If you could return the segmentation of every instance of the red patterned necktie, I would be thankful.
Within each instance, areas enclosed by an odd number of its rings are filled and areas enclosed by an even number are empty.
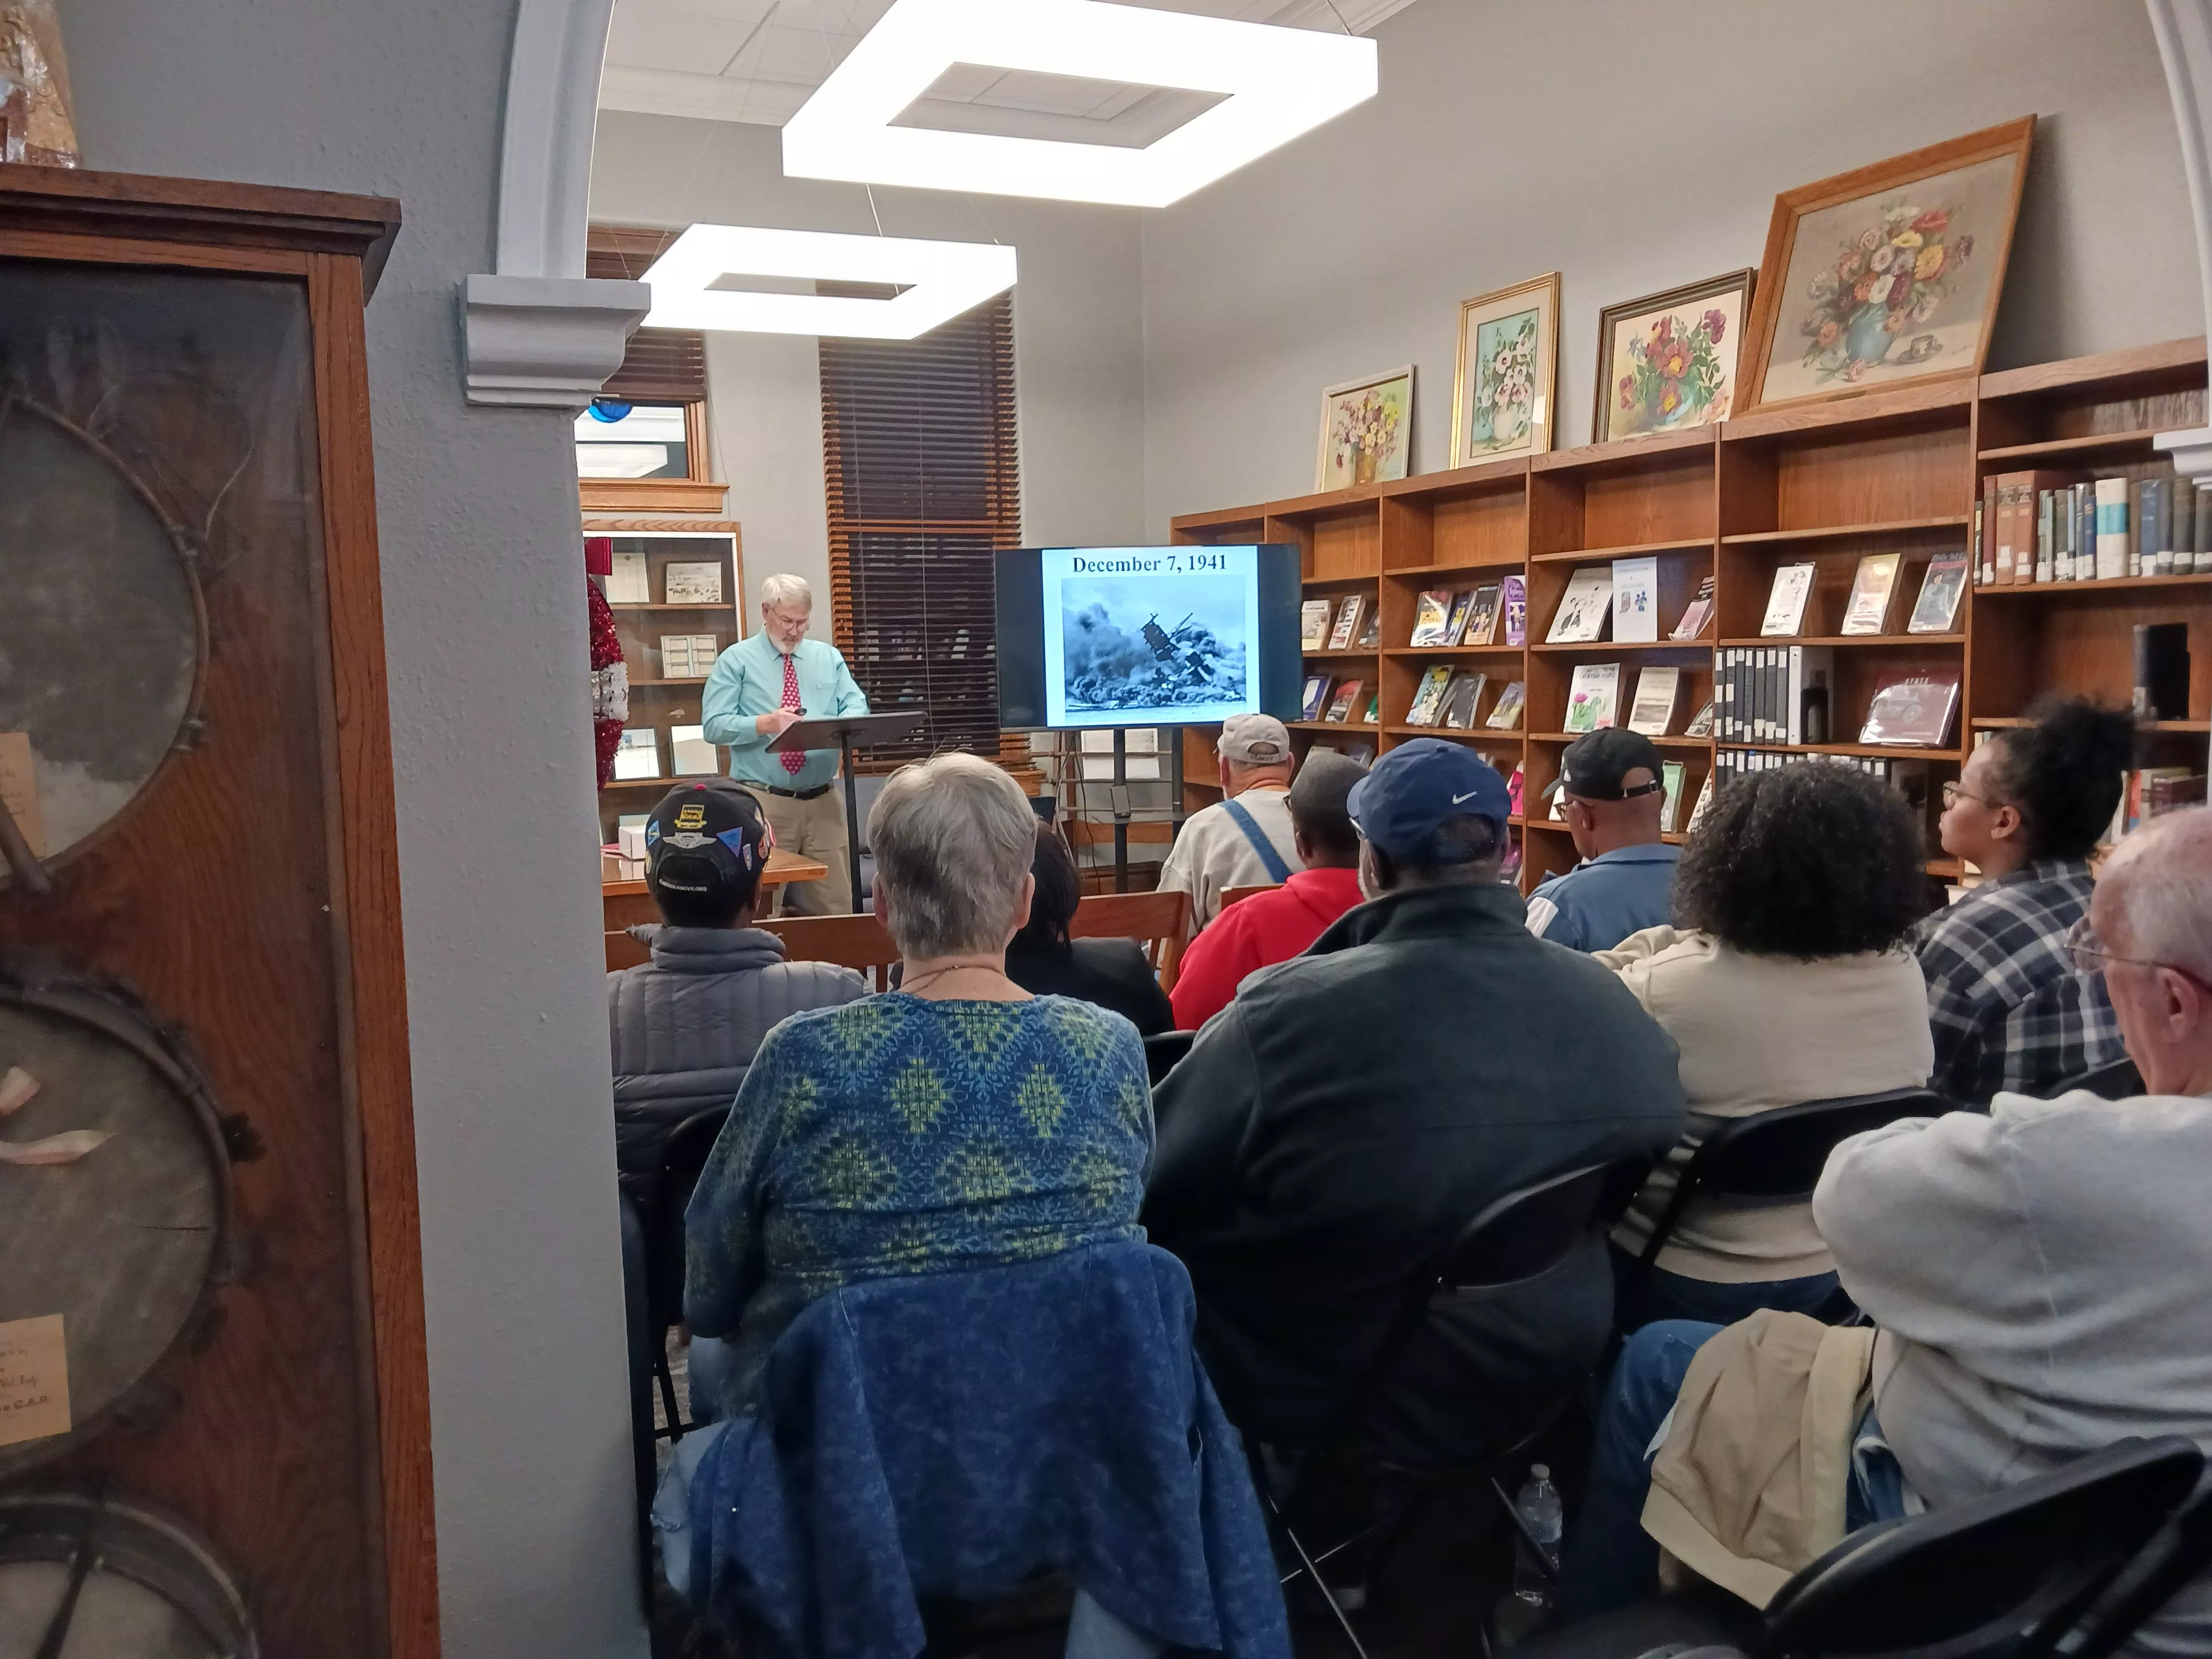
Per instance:
[[[802,711],[802,706],[794,656],[786,653],[783,657],[783,682],[781,708],[795,714]],[[794,750],[781,752],[779,757],[787,774],[794,778],[804,769],[806,757],[803,751]]]

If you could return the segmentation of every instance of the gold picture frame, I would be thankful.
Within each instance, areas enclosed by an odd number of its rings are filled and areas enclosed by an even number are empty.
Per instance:
[[[1755,287],[1756,271],[1747,269],[1605,307],[1599,315],[1596,386],[1589,441],[1601,443],[1713,424],[1728,417],[1739,387],[1741,343]]]
[[[1407,364],[1387,373],[1327,386],[1322,392],[1315,490],[1318,493],[1400,480],[1410,476],[1414,409],[1414,366]]]
[[[1497,459],[1547,453],[1553,448],[1557,410],[1556,390],[1561,276],[1556,271],[1464,301],[1461,308],[1455,378],[1450,465],[1455,468]]]

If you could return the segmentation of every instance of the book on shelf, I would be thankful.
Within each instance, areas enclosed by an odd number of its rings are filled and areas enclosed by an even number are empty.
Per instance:
[[[1415,726],[1431,726],[1437,723],[1443,701],[1453,672],[1448,665],[1436,665],[1425,670],[1417,687],[1407,712],[1405,724]]]
[[[2171,480],[2148,478],[2135,481],[2131,506],[2131,520],[2135,532],[2128,574],[2134,576],[2148,576],[2161,574],[2157,566],[2161,550],[2166,548],[2171,520]],[[2171,551],[2166,553],[2166,565],[2164,574],[2171,574]]]
[[[1475,595],[1474,590],[1460,591],[1454,598],[1444,631],[1443,644],[1454,647],[1462,642],[1462,637],[1471,614]]]
[[[1962,554],[1937,556],[1926,567],[1921,588],[1906,629],[1907,634],[1948,634],[1953,631],[1966,580],[1968,556]]]
[[[1562,731],[1571,733],[1583,733],[1613,726],[1616,722],[1621,664],[1579,664],[1572,671]]]
[[[1759,632],[1763,636],[1784,636],[1800,634],[1818,567],[1814,562],[1807,562],[1779,566],[1773,575],[1769,600]]]
[[[1861,744],[1936,748],[1946,745],[1960,702],[1960,676],[1954,671],[1893,671],[1879,677],[1858,740]]]
[[[1972,506],[1968,542],[1969,567],[1972,580],[1976,586],[1990,585],[1994,580],[1993,564],[1987,562],[1987,545],[1984,534],[1985,512],[1984,500],[1977,499]]]
[[[715,745],[705,740],[702,725],[672,726],[671,729],[671,775],[677,777],[709,775],[720,773],[720,765]]]
[[[665,602],[671,605],[719,605],[724,603],[724,568],[719,561],[710,562],[672,562],[665,567],[663,574]]]
[[[2183,807],[2206,804],[2207,778],[2185,765],[2145,768],[2125,774],[2122,793],[2112,823],[2102,840],[2108,844],[2116,842],[2151,818]]]
[[[1487,584],[1474,589],[1469,597],[1469,608],[1458,642],[1464,645],[1486,647],[1493,644],[1499,618],[1501,587],[1499,584]]]
[[[1709,574],[1701,578],[1696,593],[1672,632],[1669,638],[1685,641],[1694,640],[1701,635],[1711,621],[1713,613],[1714,577]]]
[[[1442,703],[1442,724],[1449,729],[1468,730],[1474,726],[1475,708],[1487,684],[1487,675],[1479,672],[1463,670],[1455,673]]]
[[[1522,765],[1516,762],[1508,779],[1509,812],[1511,817],[1522,817],[1524,809],[1524,772]]]
[[[651,603],[652,594],[647,556],[642,552],[617,551],[613,554],[611,573],[603,579],[603,594],[610,605],[643,605]]]
[[[1346,594],[1340,602],[1334,623],[1329,636],[1328,648],[1332,651],[1346,651],[1352,648],[1369,601],[1364,595]]]
[[[1488,729],[1511,730],[1519,726],[1525,703],[1525,683],[1518,680],[1507,684],[1484,724]]]
[[[1613,636],[1614,641],[1655,642],[1658,640],[1658,560],[1655,555],[1613,560],[1612,568]]]
[[[1379,723],[1379,690],[1370,690],[1362,718],[1362,724],[1375,725]]]
[[[1318,720],[1326,704],[1331,681],[1327,674],[1316,674],[1306,677],[1302,695],[1301,720],[1308,722]]]
[[[1380,648],[1381,614],[1379,605],[1369,600],[1365,605],[1355,643],[1356,648],[1364,650]]]
[[[1879,635],[1885,633],[1902,562],[1902,554],[1893,552],[1863,556],[1856,569],[1844,618],[1838,632],[1842,635]]]
[[[1662,800],[1660,825],[1662,834],[1676,832],[1682,785],[1687,774],[1685,763],[1668,761],[1662,763]]]
[[[1553,644],[1595,642],[1602,640],[1614,598],[1612,572],[1605,568],[1584,568],[1573,571],[1553,620],[1545,642]]]
[[[1328,639],[1333,606],[1328,599],[1323,598],[1305,600],[1301,606],[1301,651],[1316,652],[1324,648]]]
[[[1452,642],[1449,630],[1455,600],[1450,590],[1425,590],[1417,596],[1415,618],[1409,641],[1411,647],[1420,647],[1444,646]]]
[[[1323,719],[1329,723],[1343,723],[1349,721],[1353,706],[1363,687],[1364,682],[1358,678],[1348,678],[1340,684],[1333,693]]]
[[[2129,573],[2130,536],[2129,480],[2124,478],[2100,478],[2095,481],[2096,519],[2094,576],[2098,580],[2125,577]]]
[[[613,778],[617,781],[647,780],[661,776],[657,734],[652,728],[632,728],[623,732],[614,757]]]
[[[1693,738],[1710,738],[1713,733],[1715,716],[1715,702],[1709,698],[1692,717],[1685,728],[1683,736]]]
[[[1627,729],[1653,737],[1667,735],[1679,696],[1682,670],[1676,666],[1645,665],[1640,671],[1628,720]]]
[[[1686,827],[1686,832],[1694,834],[1702,820],[1711,808],[1714,796],[1718,768],[1707,773],[1703,781]]]
[[[1501,604],[1504,630],[1504,644],[1512,647],[1524,646],[1527,641],[1527,592],[1525,579],[1518,575],[1507,575],[1501,580]]]
[[[2133,659],[2133,713],[2141,720],[2180,720],[2187,718],[2191,662],[2186,622],[2134,625],[2132,631]]]

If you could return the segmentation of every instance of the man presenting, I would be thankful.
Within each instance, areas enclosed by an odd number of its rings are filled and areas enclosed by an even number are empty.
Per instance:
[[[844,886],[848,855],[844,805],[832,787],[839,755],[835,749],[769,753],[767,744],[797,720],[863,714],[869,706],[836,647],[808,639],[812,599],[811,588],[801,576],[778,573],[762,582],[761,629],[720,654],[707,682],[702,701],[703,736],[731,749],[730,775],[756,798],[781,848],[830,866],[830,879],[785,886],[782,908],[786,915],[842,914],[849,908]]]

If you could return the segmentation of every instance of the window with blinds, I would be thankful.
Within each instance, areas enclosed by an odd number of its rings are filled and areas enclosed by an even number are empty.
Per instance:
[[[639,328],[631,335],[622,366],[606,383],[601,396],[621,402],[651,404],[688,404],[704,401],[707,392],[703,333],[692,331]],[[637,281],[674,240],[677,232],[595,226],[588,233],[586,275],[593,279]]]
[[[951,747],[999,758],[994,554],[1020,542],[1019,489],[1011,295],[1003,295],[910,343],[824,338],[820,348],[834,637],[875,711],[918,706],[927,716],[923,731],[901,744],[884,745],[861,769],[880,770]]]

